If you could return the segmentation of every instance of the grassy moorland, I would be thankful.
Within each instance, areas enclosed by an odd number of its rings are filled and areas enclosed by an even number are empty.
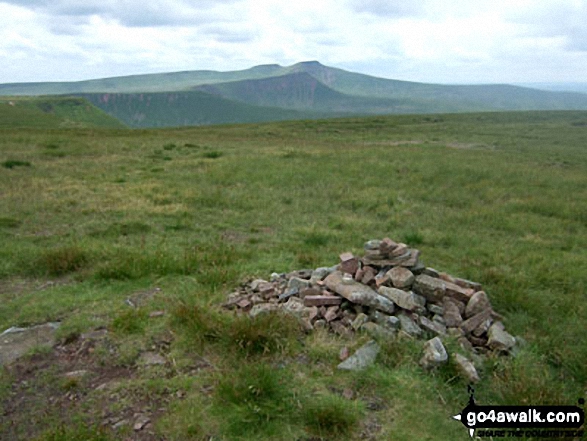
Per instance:
[[[135,409],[150,416],[154,436],[135,439],[203,440],[208,439],[285,440],[320,439],[470,439],[462,426],[450,418],[468,402],[466,386],[450,367],[430,375],[419,368],[420,345],[404,340],[387,344],[374,367],[361,373],[336,372],[339,350],[346,345],[353,349],[367,341],[363,335],[349,340],[321,333],[303,335],[294,322],[268,315],[256,322],[233,317],[218,308],[228,292],[248,277],[335,264],[341,251],[360,251],[365,240],[387,236],[419,248],[426,265],[482,283],[510,332],[527,341],[514,358],[490,357],[484,361],[476,396],[481,404],[574,404],[587,390],[587,305],[587,112],[543,112],[389,117],[158,130],[94,129],[1,129],[0,144],[0,329],[61,320],[59,351],[35,350],[15,368],[5,368],[0,378],[0,439],[118,439],[136,436],[132,425],[112,430],[117,415],[132,416]],[[103,326],[108,335],[84,353],[80,335]],[[167,364],[146,367],[140,356],[146,350],[161,353]],[[90,378],[63,379],[64,364],[69,370],[88,369]],[[151,311],[166,311],[163,317],[150,318]],[[133,309],[124,302],[130,297],[140,307]]]

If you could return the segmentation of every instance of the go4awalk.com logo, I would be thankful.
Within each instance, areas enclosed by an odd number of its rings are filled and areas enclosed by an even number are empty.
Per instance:
[[[476,404],[474,397],[474,390],[469,388],[470,397],[468,405],[458,414],[452,417],[460,421],[469,431],[470,436],[501,438],[520,438],[524,437],[541,438],[560,438],[575,439],[583,437],[583,427],[585,419],[584,410],[577,406],[481,406]],[[579,399],[579,405],[584,405],[584,399]]]

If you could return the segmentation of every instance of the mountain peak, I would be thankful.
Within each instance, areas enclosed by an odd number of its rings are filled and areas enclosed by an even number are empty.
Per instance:
[[[308,67],[325,67],[319,61],[313,60],[309,60],[311,61],[305,61],[297,63],[293,66]]]

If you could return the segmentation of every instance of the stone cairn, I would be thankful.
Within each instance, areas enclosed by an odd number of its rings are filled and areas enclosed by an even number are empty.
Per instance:
[[[442,342],[447,337],[454,337],[463,349],[469,352],[473,357],[490,352],[509,353],[516,343],[515,338],[505,331],[501,316],[494,311],[486,294],[479,283],[455,277],[425,266],[419,260],[420,250],[410,248],[405,244],[386,238],[382,240],[371,240],[364,244],[364,257],[357,257],[348,252],[341,254],[339,264],[334,267],[295,271],[287,274],[272,273],[269,281],[256,279],[243,284],[238,291],[230,294],[224,307],[248,314],[252,317],[271,311],[282,311],[297,316],[308,331],[315,329],[326,329],[342,336],[348,336],[355,332],[365,332],[377,340],[404,335],[427,339],[420,364],[428,370],[448,361],[448,355]],[[453,361],[463,376],[470,382],[480,381],[472,361],[459,354],[453,354]],[[351,357],[339,365],[340,369],[353,368],[363,363]],[[369,342],[364,350],[375,347],[377,343]]]

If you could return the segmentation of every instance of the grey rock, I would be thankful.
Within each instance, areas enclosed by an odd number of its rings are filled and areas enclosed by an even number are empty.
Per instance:
[[[379,250],[380,246],[382,242],[381,240],[370,240],[364,244],[364,249],[367,250]]]
[[[415,278],[412,272],[406,268],[400,267],[393,267],[388,273],[389,276],[394,287],[399,288],[409,288],[414,282]]]
[[[443,318],[447,327],[457,327],[461,325],[463,320],[459,309],[458,303],[454,299],[446,297],[443,302],[444,310]]]
[[[424,275],[426,275],[435,278],[439,278],[439,272],[433,268],[427,267],[422,271],[423,276]]]
[[[496,322],[489,328],[488,333],[488,342],[487,344],[492,350],[507,351],[514,347],[516,341],[514,337],[507,332],[505,330],[501,322]]]
[[[354,330],[357,331],[366,323],[369,321],[369,317],[365,314],[363,313],[359,313],[351,325]]]
[[[427,341],[424,345],[424,351],[423,356],[420,361],[421,366],[426,369],[431,369],[440,366],[448,361],[448,355],[439,337],[435,337],[432,339]]]
[[[446,291],[446,282],[440,279],[429,276],[425,274],[422,274],[416,277],[412,288],[414,292],[425,297],[429,302],[438,303],[442,301]]]
[[[471,317],[463,322],[460,326],[461,330],[466,334],[470,334],[473,330],[480,326],[483,322],[491,317],[491,309],[487,309]]]
[[[378,288],[378,293],[394,302],[398,306],[403,309],[416,312],[423,312],[425,309],[426,299],[412,292],[408,292],[395,288],[382,286]]]
[[[145,352],[140,356],[139,360],[139,364],[141,364],[147,366],[162,365],[166,364],[166,360],[164,357],[157,353],[153,352]]]
[[[249,310],[249,315],[254,318],[260,314],[270,313],[271,312],[276,311],[280,308],[277,305],[269,303],[260,303],[255,305],[254,305],[250,311]]]
[[[361,331],[363,331],[373,338],[377,340],[393,339],[395,336],[395,331],[390,328],[384,327],[372,322],[367,322],[361,327]]]
[[[396,316],[399,320],[401,329],[406,333],[411,336],[417,337],[422,335],[423,331],[411,317],[404,313],[401,313]]]
[[[256,279],[252,281],[250,285],[251,289],[256,292],[260,291],[260,288],[265,285],[270,284],[270,283],[262,279]]]
[[[431,320],[424,316],[419,316],[419,320],[421,328],[434,334],[442,336],[446,335],[446,327],[439,323]]]
[[[382,296],[372,289],[351,279],[344,279],[341,272],[337,271],[330,274],[324,281],[327,287],[351,302],[362,305],[371,307],[380,310],[389,314],[393,313],[395,308],[393,302]]]
[[[48,323],[40,325],[34,326],[27,328],[12,327],[4,331],[0,336],[0,366],[8,364],[16,360],[24,355],[33,348],[42,346],[51,347],[56,344],[55,335],[55,330],[59,327],[59,323]]]
[[[465,315],[466,318],[469,318],[479,313],[486,309],[490,309],[491,305],[488,297],[484,291],[478,291],[472,295],[466,306]]]
[[[399,319],[395,316],[382,313],[378,311],[374,311],[371,315],[371,318],[378,324],[382,326],[390,329],[393,331],[400,329],[400,323]]]
[[[372,365],[375,361],[380,349],[380,347],[374,340],[370,341],[360,348],[352,355],[337,366],[337,369],[344,370],[357,371],[362,370]]]
[[[493,318],[489,318],[472,331],[473,336],[478,337],[480,337],[487,333],[493,322]]]
[[[300,291],[310,286],[310,282],[307,280],[297,277],[293,277],[289,279],[288,284],[287,286],[288,290],[296,289]]]
[[[429,302],[426,306],[427,309],[433,314],[441,315],[441,317],[444,313],[444,308],[441,306],[436,304],[430,303]]]
[[[319,281],[323,280],[326,277],[332,272],[334,271],[334,268],[321,267],[320,268],[316,268],[312,273],[310,280],[310,284],[315,284]]]
[[[479,283],[471,281],[466,279],[458,278],[454,278],[454,283],[464,288],[469,289],[473,289],[475,292],[482,291],[482,285]]]
[[[435,314],[433,317],[433,321],[438,323],[442,325],[446,328],[446,324],[445,320],[443,316],[438,314]]]
[[[457,353],[453,353],[453,360],[455,363],[459,372],[464,379],[470,383],[476,383],[480,381],[480,378],[475,367],[473,363],[465,357]]]

